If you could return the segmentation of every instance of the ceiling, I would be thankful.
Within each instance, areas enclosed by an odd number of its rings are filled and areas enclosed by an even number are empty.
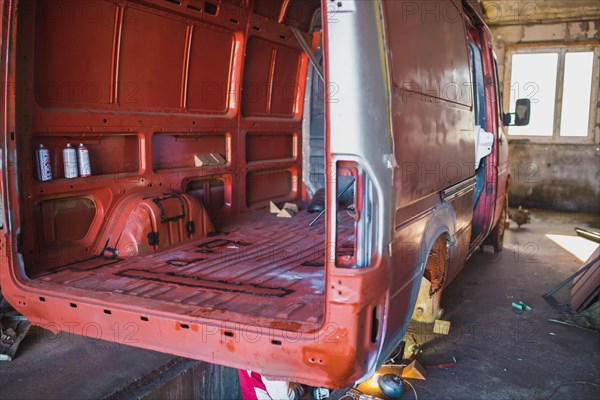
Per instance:
[[[480,2],[484,10],[486,21],[488,25],[514,25],[557,22],[595,20],[600,20],[600,0],[476,0]]]

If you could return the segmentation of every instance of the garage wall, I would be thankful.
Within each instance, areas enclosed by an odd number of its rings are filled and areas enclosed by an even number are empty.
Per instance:
[[[543,208],[559,210],[600,212],[600,103],[596,109],[596,123],[593,139],[587,143],[575,144],[567,144],[551,143],[545,144],[516,140],[509,140],[511,169],[510,203],[512,207],[518,206]],[[495,20],[491,14],[487,18],[495,40],[494,48],[497,54],[501,80],[504,78],[505,50],[509,45],[520,44],[586,42],[593,40],[600,41],[600,19],[591,19],[583,22],[517,21],[513,20],[505,21]],[[508,95],[504,95],[504,108],[508,109]],[[537,11],[541,13],[545,10],[540,7]]]

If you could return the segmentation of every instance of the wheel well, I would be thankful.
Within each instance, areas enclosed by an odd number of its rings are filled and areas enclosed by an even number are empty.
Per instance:
[[[431,282],[430,296],[432,296],[440,290],[441,290],[445,282],[447,272],[448,258],[448,238],[446,234],[442,234],[435,240],[427,257],[424,273],[424,277]]]

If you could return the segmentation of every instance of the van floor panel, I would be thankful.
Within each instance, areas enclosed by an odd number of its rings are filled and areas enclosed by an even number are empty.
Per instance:
[[[301,212],[292,218],[279,218],[266,212],[259,212],[236,218],[219,226],[216,235],[161,253],[117,259],[94,258],[51,269],[34,279],[48,284],[59,284],[85,290],[93,297],[94,292],[136,297],[135,305],[192,316],[216,318],[234,322],[247,322],[250,315],[265,323],[281,321],[303,330],[317,328],[323,317],[325,273],[325,227],[324,218],[312,227],[307,226],[317,215]],[[344,223],[349,235],[352,231],[352,223],[344,217]]]

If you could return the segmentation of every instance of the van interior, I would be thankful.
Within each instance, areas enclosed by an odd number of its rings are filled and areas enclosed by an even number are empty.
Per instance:
[[[249,10],[245,1],[156,0],[81,2],[39,0],[19,3],[27,11],[18,13],[17,80],[17,135],[21,221],[18,244],[27,277],[40,287],[177,314],[243,322],[304,332],[318,328],[323,318],[326,246],[324,217],[311,224],[325,205],[325,149],[319,0],[255,1]],[[338,255],[353,256],[355,222],[352,210],[352,180],[340,199],[343,212],[338,213]],[[83,144],[89,151],[91,177],[64,178],[63,148]],[[49,152],[52,180],[40,181],[36,152],[42,144]],[[284,203],[295,203],[300,211],[290,218],[277,217],[270,209],[271,201],[281,208]],[[315,213],[307,212],[311,198]]]

